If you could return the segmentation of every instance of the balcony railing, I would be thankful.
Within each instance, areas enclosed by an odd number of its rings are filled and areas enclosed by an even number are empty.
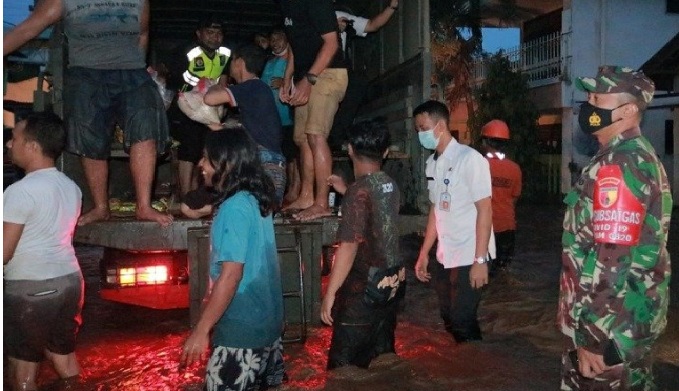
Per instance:
[[[539,85],[548,84],[557,80],[561,75],[562,64],[561,63],[561,33],[555,32],[527,42],[516,47],[503,52],[503,56],[509,60],[512,71],[519,71],[528,76],[529,86],[534,87]],[[475,60],[473,64],[474,80],[476,84],[483,82],[487,77],[488,64],[489,58],[480,58]]]

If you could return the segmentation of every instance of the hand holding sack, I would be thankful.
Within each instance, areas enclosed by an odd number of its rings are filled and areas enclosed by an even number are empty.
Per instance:
[[[186,116],[195,121],[206,125],[211,124],[220,124],[225,111],[224,105],[212,106],[208,105],[203,102],[204,97],[210,87],[217,84],[217,82],[206,78],[201,78],[197,85],[190,91],[179,93],[177,104],[180,109]]]

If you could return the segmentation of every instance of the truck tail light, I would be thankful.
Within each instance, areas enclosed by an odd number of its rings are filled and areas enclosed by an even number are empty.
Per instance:
[[[168,282],[168,267],[164,265],[152,265],[154,266],[131,267],[117,269],[109,269],[107,273],[107,283],[114,284],[117,282],[121,287],[129,286],[163,284]]]
[[[186,252],[170,251],[127,251],[107,248],[104,252],[104,256],[100,264],[102,288],[121,288],[166,285],[179,285],[188,283],[188,269]]]
[[[187,252],[174,250],[166,251],[134,251],[105,248],[100,264],[100,295],[103,299],[128,304],[138,305],[156,309],[189,308],[189,272]]]

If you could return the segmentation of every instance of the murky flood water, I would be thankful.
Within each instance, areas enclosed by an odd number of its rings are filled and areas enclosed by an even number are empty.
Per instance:
[[[293,343],[286,345],[286,363],[289,380],[280,390],[368,390],[374,391],[401,390],[470,390],[542,391],[558,389],[561,337],[554,326],[560,264],[560,227],[562,212],[553,206],[527,206],[521,208],[516,262],[511,272],[497,276],[486,289],[480,311],[484,342],[457,345],[444,330],[439,319],[435,294],[430,287],[415,280],[411,271],[408,277],[408,289],[396,336],[398,357],[389,356],[376,360],[369,370],[346,368],[327,373],[325,367],[331,332],[330,327],[311,327],[305,344]],[[202,364],[180,369],[178,363],[181,345],[189,330],[189,310],[155,310],[104,301],[98,297],[99,277],[98,263],[103,249],[96,247],[78,247],[78,253],[86,280],[86,300],[77,353],[84,370],[82,383],[77,389],[103,391],[202,390]],[[675,291],[667,331],[656,347],[656,375],[662,390],[679,390],[679,295]],[[416,237],[404,237],[402,242],[406,258],[412,263],[416,259],[419,243]],[[41,365],[40,378],[42,389],[50,390],[57,377],[49,365]],[[679,255],[679,239],[670,240],[671,252]],[[676,218],[672,238],[679,238]],[[676,280],[672,287],[679,287]]]

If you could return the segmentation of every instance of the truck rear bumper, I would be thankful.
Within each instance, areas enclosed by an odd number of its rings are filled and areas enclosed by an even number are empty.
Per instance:
[[[101,288],[100,295],[103,299],[127,304],[138,305],[155,309],[168,309],[189,308],[189,284],[183,284],[181,285],[165,285],[134,287],[108,288]]]

